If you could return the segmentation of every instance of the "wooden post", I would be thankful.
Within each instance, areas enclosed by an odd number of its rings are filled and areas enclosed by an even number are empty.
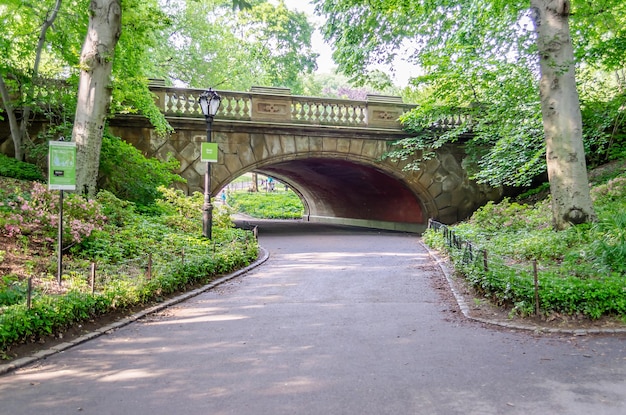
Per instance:
[[[148,257],[147,273],[146,277],[149,281],[151,279],[152,269],[152,253],[150,253]]]
[[[483,250],[483,260],[484,268],[485,272],[488,272],[488,255],[487,250]]]
[[[95,289],[96,269],[96,263],[94,262],[92,262],[90,268],[90,278],[91,294],[94,295],[95,293]]]
[[[27,309],[31,309],[32,299],[32,277],[29,277],[28,279],[27,292]]]

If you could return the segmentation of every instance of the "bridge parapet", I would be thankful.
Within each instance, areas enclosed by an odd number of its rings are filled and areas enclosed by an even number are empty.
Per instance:
[[[314,125],[347,126],[352,127],[402,129],[398,117],[415,106],[403,103],[400,97],[369,95],[365,101],[299,96],[291,95],[290,90],[285,88],[273,88],[253,87],[250,92],[217,91],[223,99],[216,119]],[[157,99],[157,104],[165,115],[183,117],[203,117],[197,98],[205,90],[155,86],[150,86]]]

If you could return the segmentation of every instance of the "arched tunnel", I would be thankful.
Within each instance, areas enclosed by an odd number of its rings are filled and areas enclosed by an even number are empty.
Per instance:
[[[323,218],[327,220],[341,219],[360,223],[365,226],[369,223],[374,227],[381,227],[380,223],[417,224],[424,224],[423,208],[420,201],[401,180],[384,171],[373,166],[343,159],[308,158],[296,160],[283,161],[258,168],[256,172],[273,177],[293,188],[300,195],[305,207],[305,219]]]

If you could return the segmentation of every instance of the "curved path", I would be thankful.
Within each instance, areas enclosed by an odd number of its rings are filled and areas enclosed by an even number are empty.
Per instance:
[[[261,267],[181,303],[0,378],[0,413],[5,414],[203,414],[378,414],[626,414],[626,337],[617,335],[591,336],[534,336],[526,332],[491,327],[464,319],[450,295],[443,276],[415,235],[386,233],[307,224],[262,222],[259,228],[260,242],[270,253],[270,259]]]

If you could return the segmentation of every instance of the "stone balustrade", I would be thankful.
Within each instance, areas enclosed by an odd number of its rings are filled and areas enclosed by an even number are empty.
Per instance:
[[[314,125],[344,126],[353,127],[402,129],[398,117],[410,109],[414,106],[402,103],[401,98],[377,95],[368,95],[366,101],[296,96],[291,95],[290,90],[285,88],[273,88],[253,87],[250,92],[218,91],[222,100],[216,119]],[[158,105],[166,116],[191,117],[202,117],[198,97],[205,90],[177,88],[152,85],[151,90],[156,96]]]

